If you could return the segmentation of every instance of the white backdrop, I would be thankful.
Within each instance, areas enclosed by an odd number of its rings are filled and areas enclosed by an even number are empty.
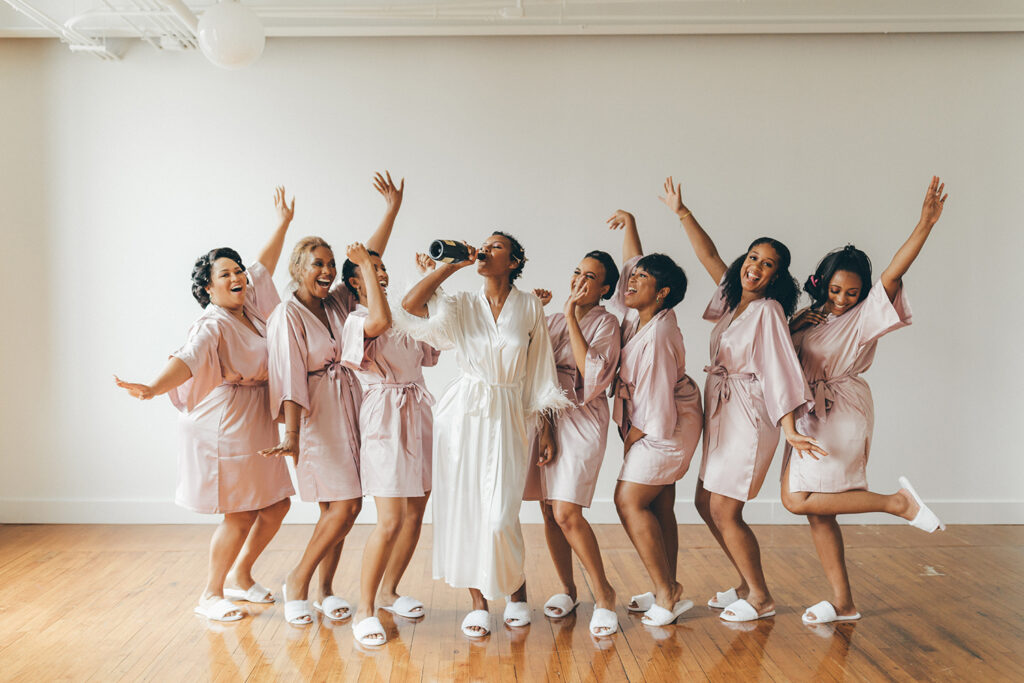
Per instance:
[[[800,280],[826,250],[852,241],[870,253],[878,273],[915,224],[929,177],[941,173],[952,195],[945,214],[906,280],[916,324],[884,340],[868,378],[875,392],[877,423],[869,481],[884,492],[905,472],[950,522],[1024,522],[1024,461],[1016,430],[1024,404],[1016,293],[1024,245],[1019,206],[1024,178],[1024,45],[1017,34],[271,40],[257,66],[240,72],[217,71],[196,54],[162,54],[138,47],[117,64],[70,54],[54,41],[0,40],[0,198],[3,208],[3,293],[0,522],[152,522],[213,521],[175,508],[176,413],[165,397],[141,404],[114,387],[112,373],[143,381],[153,377],[200,311],[188,292],[193,258],[212,246],[232,245],[251,261],[273,225],[272,188],[280,183],[297,196],[296,218],[285,250],[304,234],[321,234],[338,247],[369,235],[384,206],[369,184],[373,170],[388,168],[408,179],[405,203],[386,259],[397,287],[409,278],[412,251],[443,235],[479,241],[495,226],[520,235],[530,259],[521,286],[557,289],[557,311],[572,268],[587,249],[603,248],[618,256],[621,235],[604,230],[604,219],[619,207],[636,212],[646,251],[666,251],[688,271],[691,291],[676,311],[689,349],[689,371],[702,386],[710,325],[699,318],[713,288],[671,216],[656,198],[663,177],[671,172],[683,183],[684,197],[729,260],[762,233],[789,243]],[[622,449],[612,436],[591,519],[615,522],[611,495]],[[800,522],[778,504],[778,460],[748,518],[763,522]],[[697,460],[678,490],[680,522],[698,522],[691,505]],[[450,355],[426,379],[438,395],[453,374]],[[295,505],[290,521],[314,520],[313,507]],[[460,272],[452,287],[477,287],[475,275]],[[523,520],[537,520],[536,505],[528,505]],[[275,279],[282,289],[288,280],[283,265]]]

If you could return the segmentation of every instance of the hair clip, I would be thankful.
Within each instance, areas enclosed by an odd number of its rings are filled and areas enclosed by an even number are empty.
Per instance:
[[[820,279],[813,275],[809,278],[813,286],[817,287],[818,285],[819,280]]]

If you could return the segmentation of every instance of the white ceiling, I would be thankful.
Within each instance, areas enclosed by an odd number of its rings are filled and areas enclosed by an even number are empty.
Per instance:
[[[388,2],[377,0],[244,0],[261,18],[268,36],[314,37],[337,36],[671,34],[947,32],[1024,31],[1024,0],[502,0],[399,0]],[[142,41],[156,49],[193,49],[195,37],[161,0],[0,0],[0,37],[59,37],[73,49],[84,49],[109,58],[123,53],[133,42]],[[210,0],[184,0],[197,15],[214,3]]]

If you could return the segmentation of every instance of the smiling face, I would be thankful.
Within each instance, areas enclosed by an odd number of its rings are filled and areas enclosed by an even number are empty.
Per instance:
[[[653,306],[660,307],[659,295],[662,299],[670,292],[668,287],[659,288],[654,277],[643,268],[639,266],[634,268],[627,282],[627,288],[624,300],[625,307],[636,309],[643,309]]]
[[[478,261],[476,269],[479,275],[497,277],[502,276],[508,278],[512,270],[519,266],[519,262],[512,258],[512,246],[510,240],[501,235],[490,235],[479,249],[479,254],[483,254],[483,259]]]
[[[385,267],[380,256],[371,254],[371,258],[374,267],[375,275],[382,289],[386,292],[390,280]],[[366,291],[363,280],[362,267],[356,266],[353,274],[348,280],[352,287],[356,289],[361,303],[365,303]]]
[[[240,264],[228,257],[221,257],[214,261],[210,268],[210,284],[205,288],[210,297],[211,303],[226,309],[236,310],[244,306],[246,289],[248,284],[246,275]]]
[[[776,277],[779,267],[779,255],[773,247],[765,242],[752,247],[745,257],[740,269],[740,284],[743,291],[763,296],[766,289]]]
[[[305,263],[299,279],[300,286],[311,296],[318,299],[325,299],[328,295],[332,284],[337,275],[337,269],[333,252],[330,248],[323,246],[317,246],[305,256]]]
[[[592,306],[597,304],[610,287],[605,283],[606,271],[602,263],[594,258],[586,257],[580,263],[575,270],[570,282],[571,290],[576,287],[578,283],[585,282],[589,283],[589,291],[586,297],[580,300],[579,304],[583,306]]]
[[[825,308],[826,312],[839,316],[846,312],[859,303],[863,284],[859,275],[853,272],[844,270],[836,270],[829,283],[827,294],[828,298]]]

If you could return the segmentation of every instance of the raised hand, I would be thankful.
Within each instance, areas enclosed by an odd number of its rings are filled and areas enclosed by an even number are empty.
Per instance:
[[[930,184],[924,199],[921,215],[921,221],[933,226],[940,217],[948,194],[943,194],[944,186],[939,177],[933,176]]]
[[[390,213],[397,213],[401,205],[404,191],[404,178],[401,179],[399,185],[396,186],[391,177],[389,172],[385,170],[385,176],[382,176],[379,172],[374,175],[374,188],[384,197],[387,204],[387,208]]]
[[[151,386],[144,384],[125,382],[115,375],[114,377],[116,385],[128,391],[130,395],[141,400],[151,400],[156,394]]]
[[[476,265],[478,250],[464,241],[461,243],[466,246],[468,252],[466,260],[451,264],[445,264],[450,265],[456,270]]]
[[[580,302],[589,295],[590,291],[591,282],[585,278],[581,278],[571,287],[570,294],[565,303],[565,311],[566,316],[572,315]]]
[[[827,321],[827,315],[821,311],[815,310],[811,307],[807,307],[795,315],[791,320],[789,324],[790,332],[794,333],[806,327],[815,326],[823,323]]]
[[[684,212],[684,206],[681,197],[681,184],[675,184],[672,175],[666,178],[663,187],[664,195],[660,195],[659,198],[668,208],[678,215]]]
[[[429,255],[422,253],[415,253],[415,262],[421,276],[433,271],[436,267],[436,263]]]
[[[605,222],[609,225],[609,229],[623,229],[631,226],[635,228],[635,219],[633,215],[623,210],[618,210]]]
[[[295,199],[293,195],[290,206],[286,199],[286,195],[284,186],[278,186],[275,190],[275,208],[280,224],[286,224],[292,221],[294,215]]]
[[[540,300],[542,304],[546,306],[552,299],[552,291],[545,289],[537,288],[533,290],[533,294],[537,296]]]
[[[358,242],[350,243],[346,248],[346,257],[352,262],[361,266],[370,262],[370,256],[368,251],[362,243]]]

